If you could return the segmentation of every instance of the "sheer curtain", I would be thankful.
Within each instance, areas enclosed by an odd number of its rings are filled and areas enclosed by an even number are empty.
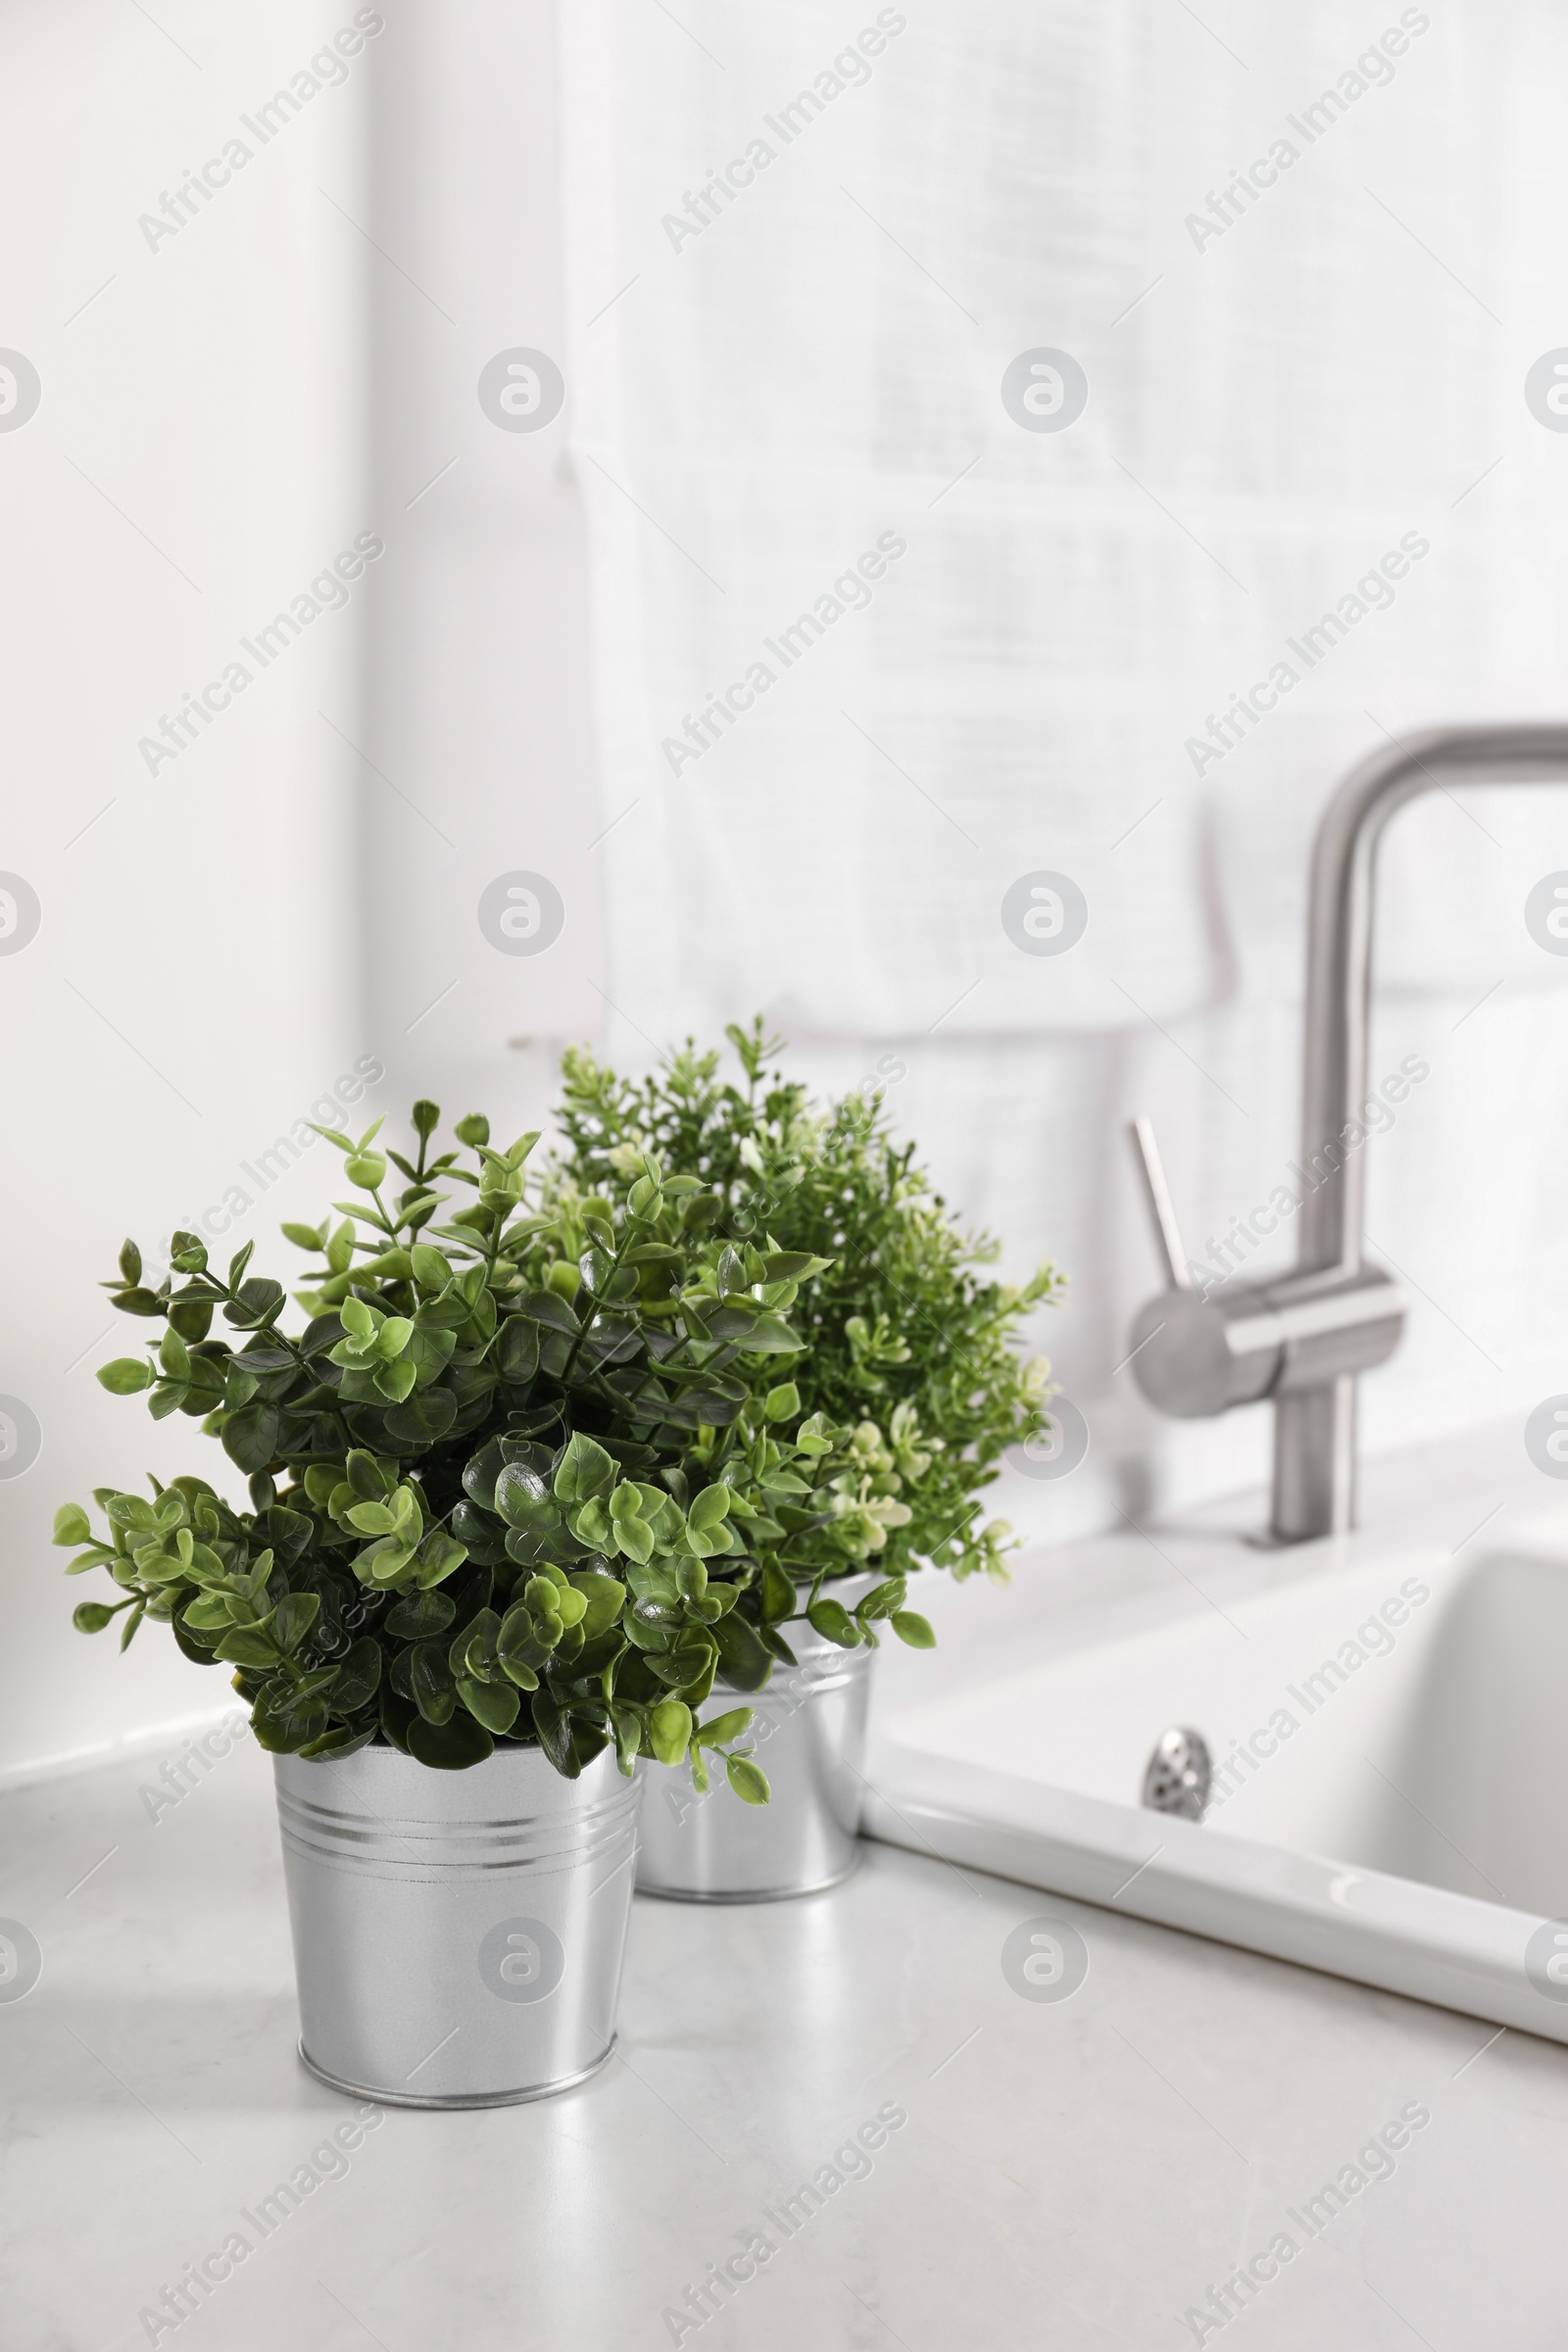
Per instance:
[[[1194,13],[1153,0],[763,10],[576,0],[564,28],[574,461],[589,510],[612,1050],[630,1060],[761,1007],[825,1086],[881,1078],[958,1209],[1003,1233],[1009,1267],[1049,1251],[1074,1275],[1073,1301],[1042,1336],[1094,1436],[1084,1471],[1005,1497],[1030,1525],[1082,1525],[1129,1496],[1197,1494],[1261,1470],[1263,1417],[1177,1429],[1142,1407],[1123,1363],[1128,1314],[1155,1280],[1119,1128],[1134,1108],[1155,1111],[1195,1257],[1284,1184],[1296,1148],[1305,860],[1318,808],[1345,767],[1393,733],[1439,719],[1561,711],[1563,437],[1526,405],[1525,371],[1559,340],[1567,226],[1552,178],[1568,28],[1552,9],[1224,5]],[[1560,963],[1525,931],[1525,894],[1568,858],[1568,792],[1437,796],[1402,818],[1385,858],[1374,1075],[1413,1057],[1428,1068],[1372,1152],[1372,1233],[1420,1288],[1403,1351],[1366,1390],[1372,1444],[1527,1406],[1565,1378],[1568,1266],[1553,1175],[1567,1123]],[[1029,953],[1015,911],[1044,873],[1077,886],[1087,925],[1062,954]],[[1256,1266],[1293,1254],[1289,1215]]]

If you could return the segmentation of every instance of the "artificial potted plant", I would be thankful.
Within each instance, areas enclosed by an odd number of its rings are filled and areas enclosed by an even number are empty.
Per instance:
[[[354,1198],[318,1227],[284,1226],[290,1240],[324,1261],[300,1295],[305,1328],[285,1333],[283,1285],[249,1273],[250,1244],[219,1275],[196,1236],[174,1236],[169,1274],[153,1288],[130,1242],[110,1289],[120,1309],[164,1324],[156,1349],[104,1366],[105,1387],[200,1419],[250,1485],[244,1510],[192,1475],[139,1495],[98,1489],[104,1536],[75,1502],[57,1514],[56,1541],[78,1550],[67,1573],[107,1568],[121,1594],[77,1607],[75,1624],[91,1634],[123,1614],[122,1648],[147,1617],[166,1622],[187,1657],[229,1666],[260,1743],[273,1753],[308,2065],[336,2086],[410,2105],[497,2105],[566,2086],[609,2056],[630,1889],[641,1757],[687,1766],[700,1789],[715,1754],[736,1796],[765,1806],[768,1783],[744,1744],[750,1710],[728,1703],[699,1722],[719,1669],[743,1682],[766,1659],[762,1624],[738,1606],[760,1565],[744,1532],[767,1517],[759,1464],[774,1459],[762,1371],[801,1352],[788,1319],[807,1266],[803,1255],[759,1257],[742,1288],[703,1182],[641,1153],[593,1198],[555,1186],[536,1211],[523,1200],[531,1135],[495,1150],[482,1117],[458,1122],[458,1150],[431,1151],[439,1110],[415,1104],[416,1157],[318,1129],[342,1151]],[[730,1433],[721,1479],[706,1476],[717,1430]]]
[[[546,1182],[546,1198],[568,1203],[617,1187],[649,1152],[700,1184],[690,1208],[721,1244],[721,1280],[738,1288],[779,1252],[808,1280],[793,1322],[805,1348],[782,1382],[766,1362],[742,1358],[750,1407],[729,1427],[702,1433],[691,1456],[727,1464],[746,1444],[755,1480],[745,1540],[758,1568],[740,1592],[719,1678],[754,1708],[749,1736],[766,1759],[773,1794],[765,1817],[750,1824],[721,1794],[668,1783],[652,1793],[641,1820],[638,1885],[642,1890],[697,1900],[749,1900],[808,1891],[843,1877],[855,1866],[869,1669],[882,1625],[917,1648],[934,1641],[928,1621],[906,1607],[909,1579],[934,1570],[1005,1579],[1011,1528],[984,1515],[981,1498],[1006,1449],[1047,1427],[1048,1363],[1019,1356],[1017,1326],[1035,1306],[1057,1298],[1063,1279],[1048,1265],[1017,1287],[988,1275],[998,1245],[954,1223],[908,1144],[893,1140],[879,1089],[814,1108],[804,1087],[769,1068],[778,1049],[758,1023],[725,1031],[741,1065],[739,1084],[720,1076],[720,1055],[690,1047],[641,1082],[625,1081],[583,1051],[564,1055],[562,1117],[567,1151]],[[759,1655],[740,1657],[739,1630],[755,1636]],[[744,1433],[769,1431],[771,1447]]]

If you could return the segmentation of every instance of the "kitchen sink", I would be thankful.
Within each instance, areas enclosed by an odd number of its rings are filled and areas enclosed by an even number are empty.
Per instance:
[[[863,1828],[890,1842],[1555,2038],[1568,2041],[1568,1779],[1561,1762],[1568,1690],[1568,1502],[1526,1461],[1516,1426],[1483,1446],[1468,1478],[1420,1456],[1381,1468],[1368,1526],[1357,1534],[1271,1552],[1250,1545],[1233,1525],[1126,1523],[1123,1533],[1027,1560],[1007,1593],[954,1593],[943,1616],[940,1681],[926,1680],[933,1659],[886,1661],[875,1717]],[[1147,1809],[1139,1799],[1160,1735],[1177,1728],[1200,1736],[1213,1761],[1212,1795],[1201,1821]]]

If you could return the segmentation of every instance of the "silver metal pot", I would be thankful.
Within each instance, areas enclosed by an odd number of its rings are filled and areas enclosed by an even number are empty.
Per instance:
[[[650,1784],[642,1819],[636,1882],[638,1892],[675,1899],[716,1903],[781,1899],[829,1887],[851,1874],[859,1859],[858,1827],[872,1653],[864,1646],[846,1651],[800,1624],[785,1632],[799,1662],[794,1668],[777,1665],[767,1686],[759,1692],[734,1692],[715,1683],[713,1704],[740,1703],[753,1708],[753,1724],[742,1744],[753,1743],[772,1790],[767,1806],[747,1806],[729,1789],[720,1760],[712,1760],[710,1789],[700,1797],[685,1771],[637,1765]],[[834,1595],[852,1606],[878,1578],[836,1587]]]
[[[612,2053],[642,1787],[619,1776],[612,1748],[572,1782],[560,1777],[537,1748],[503,1748],[467,1771],[435,1771],[378,1744],[338,1762],[273,1757],[302,2024],[300,2053],[309,2069],[334,2087],[397,2105],[457,2109],[522,2102],[569,2087],[593,2073]]]

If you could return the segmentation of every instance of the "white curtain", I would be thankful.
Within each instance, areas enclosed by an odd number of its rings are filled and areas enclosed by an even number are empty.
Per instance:
[[[1304,871],[1316,813],[1346,766],[1400,730],[1438,720],[1561,712],[1565,436],[1526,406],[1525,371],[1560,340],[1568,223],[1555,189],[1568,24],[1541,0],[1431,10],[1074,0],[748,11],[700,0],[665,9],[574,0],[564,30],[574,455],[590,515],[612,1050],[627,1060],[763,1008],[823,1085],[898,1070],[888,1099],[963,1214],[1001,1230],[1012,1268],[1049,1251],[1074,1275],[1073,1302],[1043,1336],[1095,1439],[1081,1475],[1008,1494],[1015,1515],[1060,1529],[1125,1501],[1234,1486],[1262,1467],[1263,1416],[1179,1430],[1144,1408],[1122,1364],[1129,1314],[1155,1279],[1119,1128],[1135,1108],[1155,1111],[1194,1256],[1283,1183],[1297,1145]],[[1568,859],[1568,791],[1436,796],[1399,820],[1383,870],[1374,1077],[1411,1056],[1430,1068],[1372,1151],[1372,1235],[1419,1288],[1403,1352],[1366,1388],[1371,1444],[1521,1409],[1568,1382],[1568,1254],[1554,1176],[1566,1129],[1563,966],[1525,931],[1526,893]],[[1041,872],[1070,877],[1088,908],[1084,936],[1062,955],[1023,954],[1002,920],[1007,891]],[[1034,430],[1004,373],[1042,350],[1077,362],[1088,403],[1064,429]],[[1293,1254],[1289,1218],[1257,1265]]]

